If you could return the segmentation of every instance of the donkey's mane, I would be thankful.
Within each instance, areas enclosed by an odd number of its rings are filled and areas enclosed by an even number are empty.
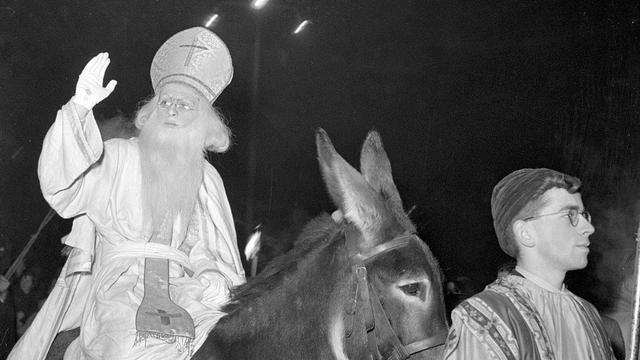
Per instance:
[[[287,276],[296,272],[298,263],[308,254],[312,251],[331,245],[329,239],[335,239],[335,233],[341,228],[329,215],[325,213],[313,219],[306,224],[297,239],[294,248],[286,253],[275,258],[256,276],[246,283],[231,290],[231,298],[228,304],[223,307],[222,311],[230,314],[261,295],[279,286]]]

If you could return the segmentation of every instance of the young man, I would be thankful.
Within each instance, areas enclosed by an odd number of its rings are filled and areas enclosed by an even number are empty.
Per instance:
[[[445,351],[445,359],[528,359],[589,360],[614,359],[608,338],[597,310],[589,303],[570,292],[563,284],[566,272],[586,267],[589,248],[589,237],[594,231],[578,190],[581,184],[579,179],[553,170],[542,169],[522,169],[509,174],[494,187],[491,204],[495,230],[501,249],[516,260],[516,267],[511,273],[498,279],[482,292],[462,302],[452,313],[452,323]]]
[[[205,28],[192,28],[173,35],[156,53],[151,66],[151,78],[155,96],[139,110],[134,123],[141,130],[139,138],[109,140],[103,144],[91,109],[115,89],[116,84],[113,80],[103,87],[103,77],[110,60],[107,53],[100,53],[88,63],[79,77],[75,95],[59,112],[45,139],[38,169],[43,196],[62,217],[74,219],[72,233],[63,241],[73,249],[54,289],[31,326],[11,353],[10,359],[43,359],[56,333],[79,327],[81,334],[67,349],[64,359],[188,359],[192,350],[199,347],[222,314],[219,309],[227,301],[229,287],[243,283],[245,279],[238,251],[233,221],[222,180],[216,170],[203,158],[206,151],[224,152],[230,144],[230,132],[212,105],[216,98],[231,81],[233,70],[229,52],[222,40]]]

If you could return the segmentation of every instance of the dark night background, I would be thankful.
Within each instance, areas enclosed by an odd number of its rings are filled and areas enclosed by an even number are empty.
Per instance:
[[[126,122],[140,101],[152,93],[148,68],[155,52],[164,41],[179,30],[204,24],[213,11],[222,16],[212,28],[228,44],[234,61],[235,79],[215,104],[226,114],[235,135],[233,148],[226,154],[209,156],[225,180],[238,229],[241,249],[250,228],[261,223],[264,231],[263,260],[290,248],[293,234],[307,218],[334,208],[325,192],[315,157],[314,129],[326,128],[339,152],[356,167],[361,144],[368,130],[380,131],[394,171],[397,186],[422,238],[430,245],[447,276],[468,275],[479,289],[495,278],[497,268],[509,259],[498,247],[492,225],[489,202],[493,185],[509,172],[522,167],[549,167],[579,176],[584,181],[583,198],[598,230],[592,237],[591,266],[570,276],[574,291],[603,307],[630,262],[637,223],[640,182],[640,118],[640,4],[636,1],[593,1],[333,0],[271,1],[259,14],[247,7],[250,1],[0,0],[0,204],[0,239],[15,257],[49,210],[39,191],[36,167],[42,140],[59,107],[73,96],[77,77],[87,61],[100,51],[108,51],[112,60],[105,79],[119,82],[114,94],[94,110],[112,136],[129,128]],[[70,221],[56,217],[45,229],[27,259],[27,266],[39,265],[52,277],[62,263],[59,240],[70,228]],[[247,215],[251,91],[256,22],[261,23],[258,111],[255,127],[256,161],[253,215]],[[290,34],[298,17],[311,18],[313,24],[297,37]]]

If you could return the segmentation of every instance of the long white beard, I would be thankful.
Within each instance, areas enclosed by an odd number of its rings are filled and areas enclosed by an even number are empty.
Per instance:
[[[157,112],[153,112],[150,116],[140,133],[139,140],[142,181],[142,198],[144,205],[144,212],[145,224],[148,230],[166,232],[172,230],[178,218],[180,224],[177,241],[181,242],[184,237],[191,218],[203,177],[205,131],[199,128],[200,122],[196,120],[192,125],[186,128],[168,129],[160,125]],[[171,237],[171,232],[162,235]]]

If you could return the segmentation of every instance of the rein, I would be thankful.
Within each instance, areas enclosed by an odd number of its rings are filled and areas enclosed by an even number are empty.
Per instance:
[[[354,296],[347,313],[350,317],[351,323],[346,329],[346,337],[352,336],[354,318],[359,306],[364,314],[364,321],[367,338],[368,351],[373,359],[404,360],[417,353],[444,345],[447,335],[445,331],[433,336],[405,345],[400,340],[390,323],[389,318],[381,304],[378,293],[368,281],[367,276],[367,265],[378,256],[393,250],[409,246],[414,241],[420,241],[416,234],[410,233],[401,235],[389,241],[374,247],[364,252],[349,251],[352,270],[356,279],[354,286]],[[355,229],[348,229],[345,233],[345,238],[356,236],[354,233]],[[383,357],[381,349],[391,349],[391,351]],[[353,243],[347,239],[348,246]]]

